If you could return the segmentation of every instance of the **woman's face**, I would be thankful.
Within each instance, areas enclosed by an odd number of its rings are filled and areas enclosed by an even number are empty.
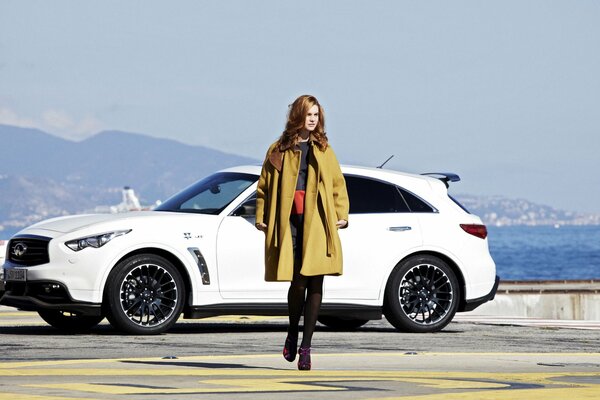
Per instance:
[[[304,127],[307,131],[312,132],[316,127],[318,123],[319,119],[319,108],[315,103],[309,110],[306,116],[305,121],[305,125]]]

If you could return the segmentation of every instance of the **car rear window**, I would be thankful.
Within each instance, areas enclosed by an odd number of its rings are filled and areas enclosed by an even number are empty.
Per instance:
[[[449,198],[462,209],[469,214],[471,214],[469,210],[464,206],[456,199],[453,196],[449,195],[448,196]]]

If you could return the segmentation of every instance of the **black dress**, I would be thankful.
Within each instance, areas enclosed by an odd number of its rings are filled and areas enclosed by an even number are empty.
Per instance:
[[[300,165],[299,170],[290,219],[290,223],[292,235],[292,240],[295,260],[301,260],[302,256],[303,231],[304,215],[304,201],[307,179],[310,146],[308,141],[304,142],[300,142],[296,147],[301,153]]]

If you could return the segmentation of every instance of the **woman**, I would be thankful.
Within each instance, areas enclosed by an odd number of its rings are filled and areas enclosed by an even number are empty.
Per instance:
[[[345,181],[335,154],[329,145],[324,129],[325,123],[322,107],[314,96],[304,95],[296,99],[290,107],[287,123],[283,134],[268,150],[262,169],[257,191],[256,227],[265,233],[265,281],[292,281],[288,293],[289,327],[283,350],[284,359],[292,363],[299,352],[298,369],[311,370],[310,348],[321,304],[323,279],[324,275],[342,275],[342,250],[337,228],[347,228],[349,204]],[[299,320],[304,310],[304,327],[301,345],[298,351]]]

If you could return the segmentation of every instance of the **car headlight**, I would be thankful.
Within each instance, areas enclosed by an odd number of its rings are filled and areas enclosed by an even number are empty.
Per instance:
[[[122,230],[110,232],[98,235],[91,236],[77,239],[66,242],[65,241],[65,245],[75,252],[79,251],[84,249],[88,247],[99,248],[101,247],[116,237],[124,235],[131,232],[131,228],[130,230]]]

